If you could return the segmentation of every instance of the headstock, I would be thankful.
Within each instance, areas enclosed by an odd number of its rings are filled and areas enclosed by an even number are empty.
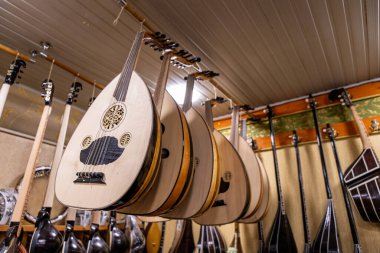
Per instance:
[[[213,106],[217,104],[221,104],[226,102],[229,101],[225,99],[225,98],[217,96],[216,98],[210,99],[211,106]]]
[[[179,50],[178,52],[174,52],[173,55],[172,60],[172,64],[177,67],[182,69],[188,67],[190,67],[195,64],[201,61],[201,57],[197,57],[185,50]]]
[[[300,142],[300,138],[297,133],[295,129],[294,131],[293,129],[292,136],[290,136],[292,139],[292,143],[295,144]]]
[[[15,60],[17,61],[12,62],[6,75],[5,80],[4,82],[10,85],[12,85],[15,81],[17,77],[20,78],[19,73],[23,73],[22,68],[25,68],[26,66],[26,62],[20,59]]]
[[[42,83],[41,85],[44,91],[43,92],[41,95],[44,99],[45,105],[51,105],[52,103],[53,96],[54,90],[54,84],[52,80],[50,79],[45,79]]]
[[[267,114],[268,118],[272,118],[273,116],[273,111],[271,106],[267,105],[266,109],[263,111]]]
[[[78,101],[75,99],[79,96],[78,95],[77,93],[81,91],[83,88],[81,83],[77,82],[73,82],[69,91],[68,96],[66,102],[68,104],[73,104],[71,103]]]
[[[339,100],[342,104],[343,105],[347,105],[345,106],[350,107],[354,104],[352,104],[351,97],[346,90],[347,89],[341,88],[340,89],[336,89],[331,91],[328,96],[331,101],[335,101],[339,99]]]
[[[333,128],[332,127],[329,123],[328,125],[327,123],[326,128],[323,129],[323,132],[328,135],[328,136],[330,139],[330,140],[335,138],[337,135],[337,131]]]
[[[206,71],[198,72],[196,72],[190,75],[194,76],[195,79],[202,81],[211,79],[217,76],[219,76],[219,73],[213,72],[215,71],[207,70]],[[187,80],[187,76],[183,79]]]
[[[314,97],[310,94],[308,98],[306,100],[307,103],[309,103],[309,107],[312,109],[316,109],[317,103]]]
[[[96,98],[97,97],[94,96],[90,97],[88,104],[88,107],[90,107],[95,100]]]

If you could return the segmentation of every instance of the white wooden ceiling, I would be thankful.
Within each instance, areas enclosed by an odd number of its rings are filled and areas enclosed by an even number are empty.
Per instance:
[[[380,43],[379,18],[380,6],[377,0],[224,0],[131,0],[127,2],[135,7],[151,23],[160,31],[168,35],[194,54],[202,58],[201,65],[203,69],[211,69],[221,74],[215,79],[230,95],[236,101],[253,105],[264,105],[377,77],[380,73]],[[125,11],[121,16],[116,27],[112,23],[121,8],[115,0],[57,0],[53,1],[39,0],[1,0],[0,5],[0,43],[26,54],[33,49],[40,49],[39,41],[49,41],[53,46],[47,54],[105,85],[120,71],[130,48],[135,32],[139,30],[140,24]],[[159,54],[144,46],[137,68],[138,73],[144,78],[150,87],[154,88],[160,65]],[[37,91],[42,80],[46,78],[51,64],[39,57],[36,64],[29,64],[21,82]],[[54,67],[52,77],[56,84],[56,98],[63,100],[74,77]],[[184,81],[185,71],[172,68],[169,84],[171,90],[184,90]],[[214,97],[214,91],[208,82],[195,86],[201,95],[196,104],[200,110],[200,102],[208,97]],[[88,85],[84,85],[85,89],[77,104],[78,108],[85,109],[93,89]],[[5,73],[13,57],[0,52],[0,74]],[[225,105],[215,111],[217,115],[229,113]],[[0,126],[8,126],[6,122],[1,122]],[[17,130],[17,124],[13,124],[12,128]],[[25,123],[20,119],[19,124]]]

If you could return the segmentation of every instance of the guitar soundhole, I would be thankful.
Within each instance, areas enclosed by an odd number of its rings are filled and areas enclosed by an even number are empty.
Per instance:
[[[131,133],[127,132],[128,133],[123,134],[120,139],[120,145],[124,147],[130,143],[132,137]]]
[[[81,144],[83,149],[87,148],[91,144],[92,140],[91,136],[88,136],[84,138],[82,142],[82,144]]]
[[[120,103],[119,103],[112,105],[104,114],[102,120],[102,126],[103,130],[108,131],[112,130],[118,126],[122,121],[124,119],[126,110],[124,105]]]
[[[169,157],[170,153],[168,149],[164,148],[162,150],[162,154],[161,155],[162,159],[165,159]]]

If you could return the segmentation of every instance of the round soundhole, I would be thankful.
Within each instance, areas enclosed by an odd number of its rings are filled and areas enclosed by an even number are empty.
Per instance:
[[[127,132],[128,133],[124,133],[121,137],[119,143],[120,141],[120,145],[124,147],[125,146],[130,143],[132,137],[131,133]]]
[[[124,105],[120,103],[119,103],[111,106],[104,114],[102,120],[102,128],[107,131],[113,130],[115,128],[121,123],[125,116],[126,110]]]
[[[91,136],[88,136],[84,138],[82,142],[82,144],[81,144],[83,149],[87,148],[91,144],[92,140]]]

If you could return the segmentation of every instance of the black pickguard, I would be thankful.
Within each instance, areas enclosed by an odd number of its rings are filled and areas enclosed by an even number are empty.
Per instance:
[[[120,148],[118,145],[118,139],[114,137],[110,136],[106,136],[99,138],[94,141],[85,149],[80,152],[80,161],[87,165],[106,165],[115,161],[123,154],[124,148]]]

